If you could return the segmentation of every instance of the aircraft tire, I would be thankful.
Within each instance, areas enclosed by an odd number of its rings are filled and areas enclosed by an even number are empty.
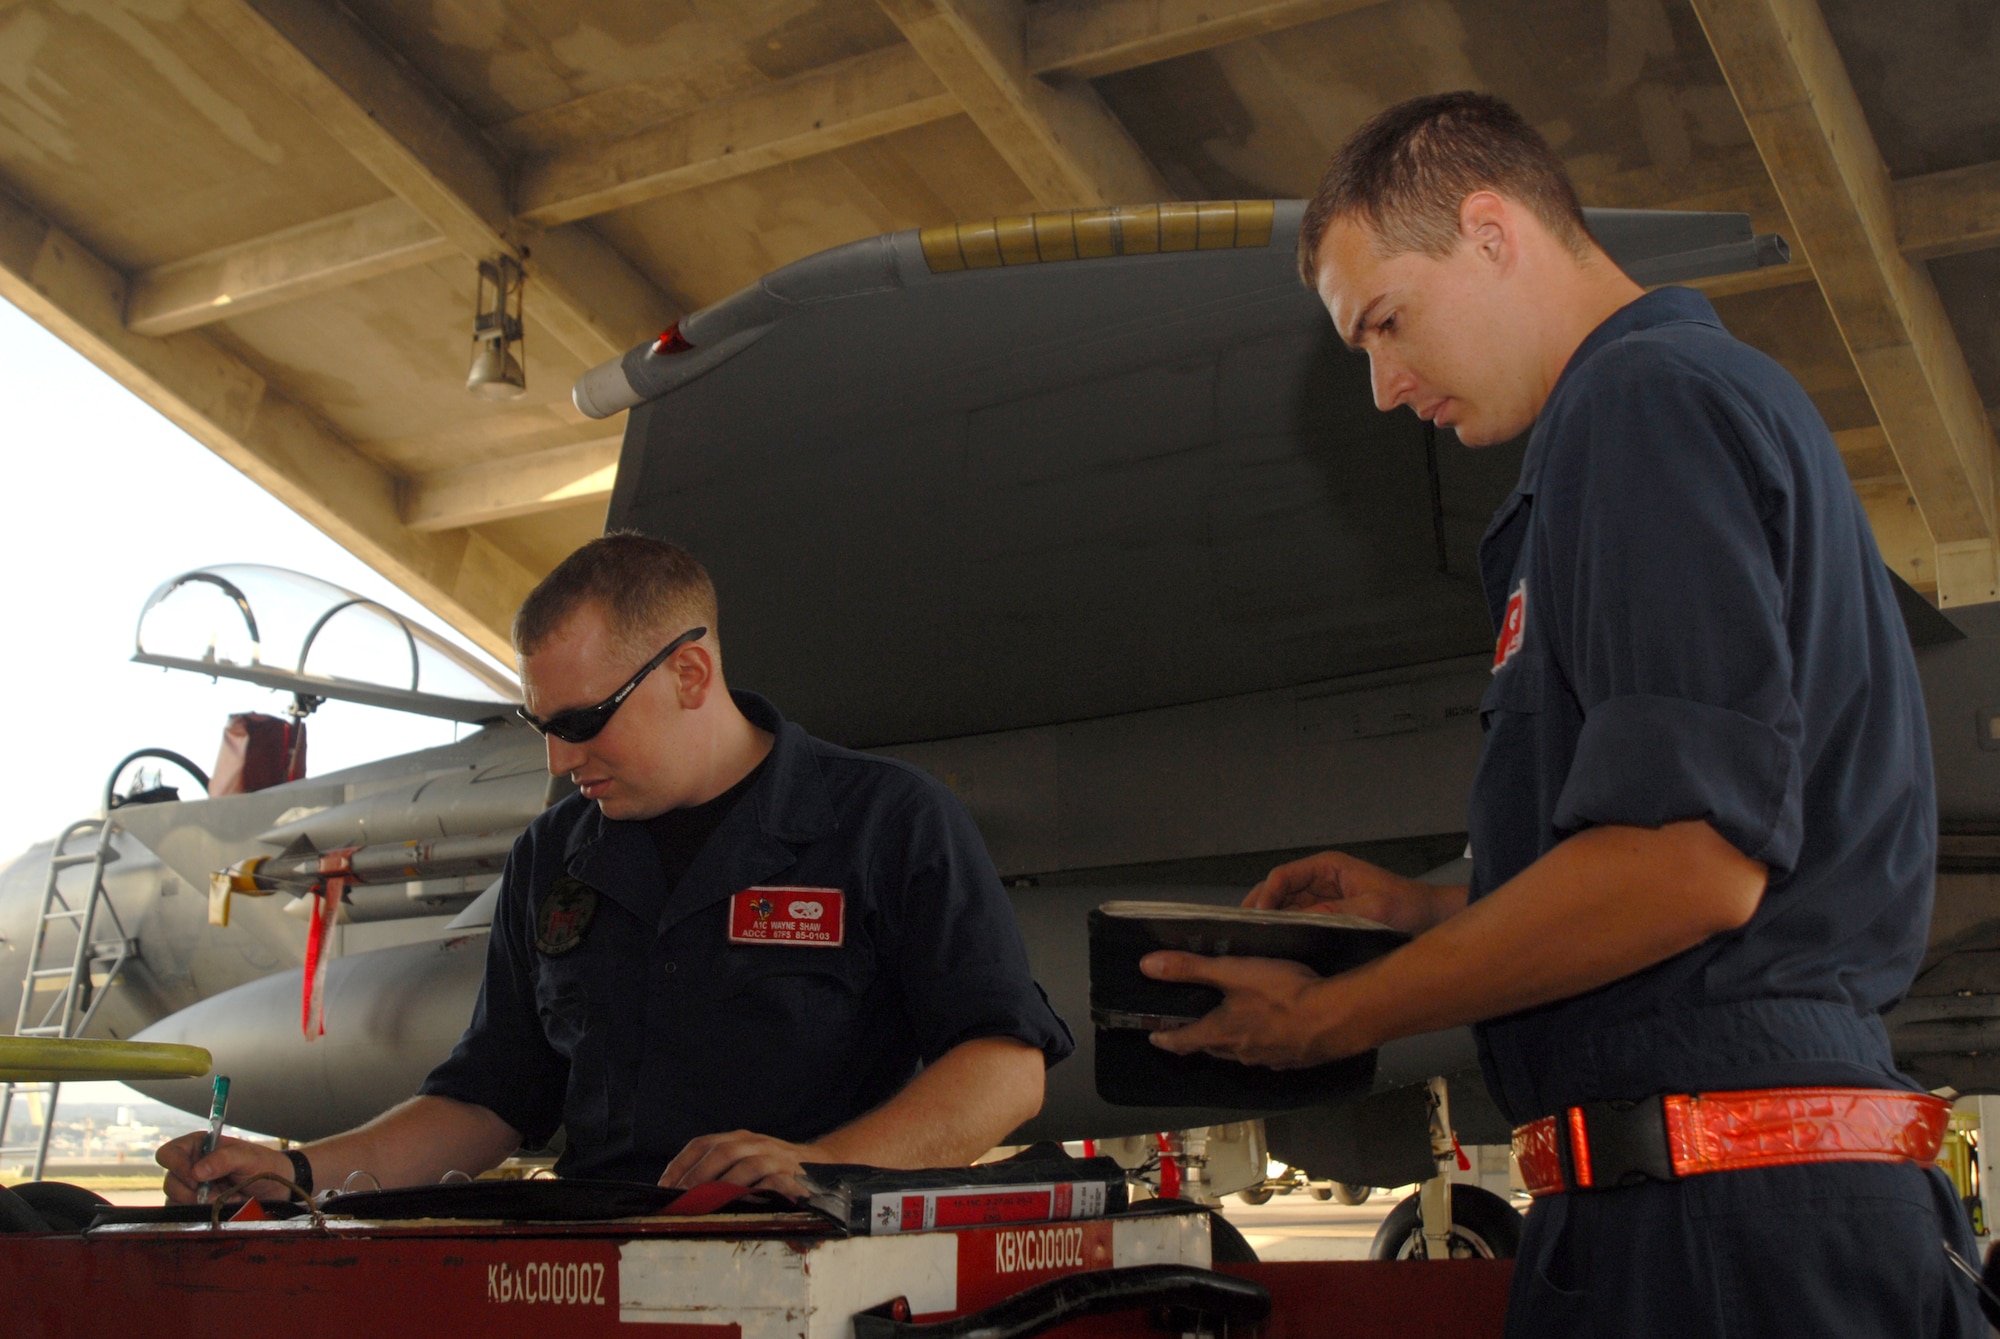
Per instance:
[[[1449,1251],[1453,1258],[1512,1258],[1518,1250],[1523,1216],[1506,1200],[1477,1186],[1455,1182],[1451,1187],[1453,1225]],[[1399,1203],[1384,1220],[1371,1245],[1369,1258],[1377,1260],[1427,1259],[1418,1193],[1412,1194]]]
[[[1211,1255],[1213,1264],[1260,1264],[1257,1253],[1237,1227],[1228,1221],[1220,1211],[1209,1214],[1211,1225]]]
[[[1367,1201],[1373,1192],[1374,1187],[1352,1183],[1334,1183],[1326,1195],[1347,1206],[1357,1206]]]
[[[0,1234],[17,1233],[46,1233],[51,1230],[47,1222],[17,1194],[4,1187],[0,1187]]]
[[[45,1221],[51,1231],[67,1233],[85,1231],[101,1209],[110,1207],[110,1201],[87,1189],[63,1182],[44,1181],[19,1184],[14,1189],[15,1196]]]
[[[1247,1187],[1236,1192],[1237,1198],[1246,1204],[1254,1206],[1268,1203],[1273,1197],[1275,1193],[1266,1183],[1251,1187]]]

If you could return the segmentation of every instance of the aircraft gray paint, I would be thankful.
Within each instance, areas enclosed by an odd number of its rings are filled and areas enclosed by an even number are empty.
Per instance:
[[[1298,204],[1279,201],[1258,244],[1251,209],[1216,248],[1043,261],[1033,237],[1003,266],[934,269],[944,232],[894,234],[811,257],[682,322],[683,352],[639,348],[578,383],[580,408],[631,413],[610,521],[684,541],[711,566],[723,594],[732,681],[763,691],[818,734],[924,765],[966,800],[1011,888],[1037,970],[1084,1050],[1052,1073],[1048,1106],[1021,1137],[1100,1137],[1205,1124],[1245,1113],[1109,1108],[1092,1087],[1082,917],[1097,901],[1143,894],[1230,902],[1272,863],[1296,851],[1343,844],[1414,874],[1458,854],[1492,635],[1473,574],[1476,539],[1518,472],[1519,445],[1472,453],[1413,419],[1373,411],[1364,364],[1344,350],[1291,269]],[[249,1127],[306,1139],[349,1126],[402,1099],[459,1035],[476,991],[493,891],[462,868],[352,890],[346,951],[330,968],[326,1038],[306,1044],[297,1025],[304,922],[287,896],[236,900],[227,929],[206,924],[209,876],[250,857],[443,840],[498,851],[553,796],[538,739],[484,698],[307,674],[236,666],[251,682],[491,723],[459,743],[241,796],[121,807],[110,893],[138,947],[93,1031],[206,1045],[237,1082],[231,1115]],[[2000,701],[2000,612],[1936,613],[1911,592],[1906,609],[1926,679],[1947,825],[1977,848],[1979,824],[2000,822],[2000,756],[1986,703]],[[1621,264],[1651,283],[1782,259],[1742,216],[1613,214],[1591,220]],[[1905,1062],[1929,1081],[2000,1087],[1969,1054],[1999,1016],[2000,973],[1973,971],[1975,996],[1950,995],[1898,1034]],[[1454,1077],[1454,1117],[1468,1143],[1503,1138],[1462,1029],[1383,1048],[1373,1091],[1391,1095],[1436,1073]],[[49,851],[38,847],[0,875],[0,1010],[14,1001]],[[1407,1141],[1384,1138],[1318,1173],[1382,1184],[1407,1180]],[[1941,957],[1918,986],[1963,978],[2000,948],[1998,934]],[[960,260],[1005,259],[995,227],[949,233]],[[205,1110],[206,1085],[151,1083],[145,1089],[190,1111]],[[1322,1111],[1288,1122],[1299,1148],[1351,1117]],[[233,672],[191,650],[177,662],[201,673]]]

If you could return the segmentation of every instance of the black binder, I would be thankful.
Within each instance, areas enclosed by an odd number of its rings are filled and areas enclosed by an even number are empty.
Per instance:
[[[1325,977],[1352,970],[1409,941],[1404,933],[1359,917],[1162,902],[1109,902],[1089,915],[1091,1010],[1095,1028],[1096,1082],[1100,1096],[1114,1105],[1231,1107],[1278,1110],[1329,1104],[1367,1095],[1376,1063],[1373,1052],[1302,1070],[1271,1070],[1200,1055],[1177,1056],[1151,1045],[1148,1033],[1194,1021],[1221,1003],[1221,992],[1206,986],[1155,981],[1139,972],[1139,960],[1155,950],[1179,950],[1203,955],[1280,958],[1300,962]]]

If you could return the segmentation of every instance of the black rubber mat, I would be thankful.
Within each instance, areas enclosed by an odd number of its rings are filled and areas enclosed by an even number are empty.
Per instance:
[[[381,1220],[444,1218],[514,1221],[587,1221],[667,1214],[682,1192],[641,1183],[582,1179],[483,1180],[445,1185],[429,1185],[336,1195],[320,1206],[326,1214]],[[780,1196],[759,1192],[730,1205],[732,1212],[785,1211],[796,1207]]]

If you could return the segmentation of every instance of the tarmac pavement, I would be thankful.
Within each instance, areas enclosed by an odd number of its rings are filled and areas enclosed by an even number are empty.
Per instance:
[[[1233,1195],[1225,1197],[1222,1208],[1225,1218],[1240,1230],[1263,1261],[1367,1260],[1368,1250],[1382,1221],[1407,1192],[1378,1191],[1360,1206],[1346,1206],[1332,1200],[1318,1201],[1303,1189],[1256,1206],[1248,1205]]]

